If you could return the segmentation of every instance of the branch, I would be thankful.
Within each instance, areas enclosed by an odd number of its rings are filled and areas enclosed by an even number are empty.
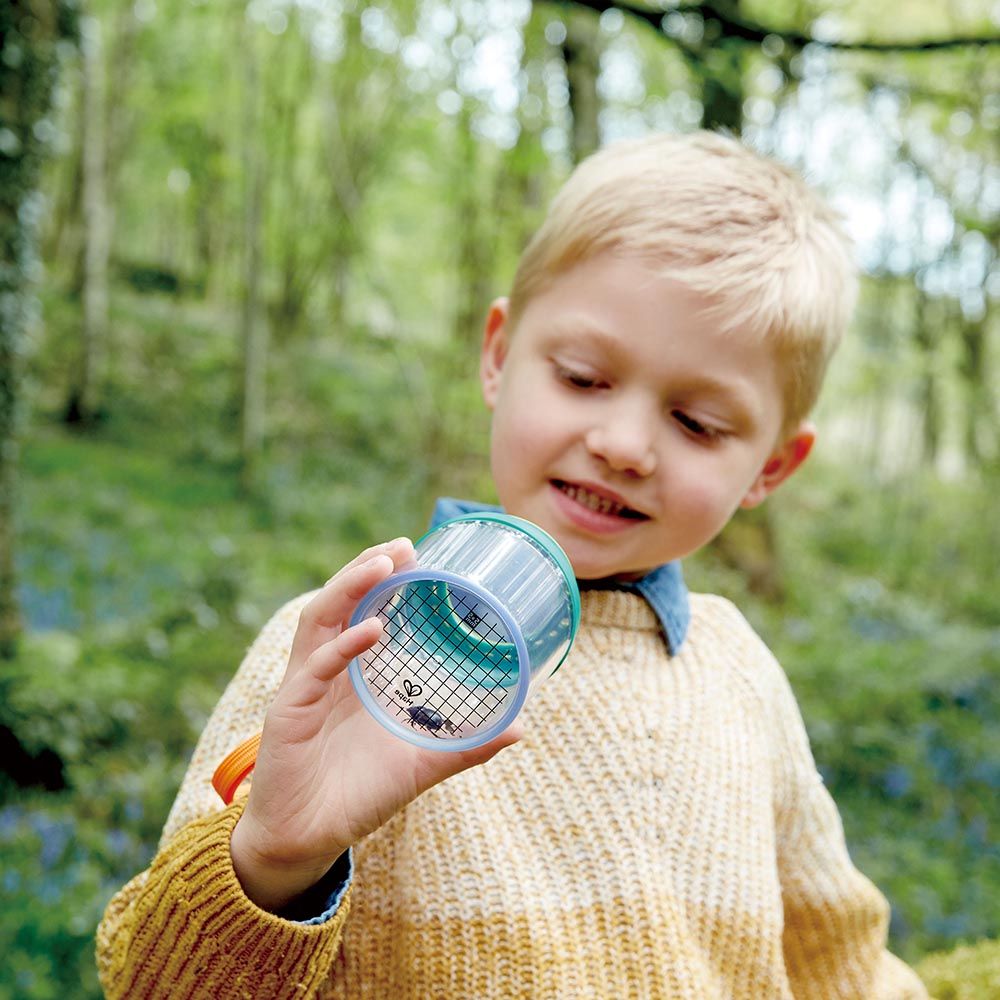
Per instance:
[[[671,13],[698,14],[706,21],[715,21],[722,27],[726,37],[759,44],[767,37],[778,38],[794,49],[801,49],[808,45],[834,50],[886,53],[922,53],[952,49],[1000,45],[1000,36],[964,36],[908,42],[851,41],[825,40],[793,30],[785,30],[774,28],[724,12],[710,3],[687,4],[665,9],[653,9],[635,5],[624,0],[562,0],[600,13],[614,9],[646,23],[659,33],[664,34],[663,19]]]

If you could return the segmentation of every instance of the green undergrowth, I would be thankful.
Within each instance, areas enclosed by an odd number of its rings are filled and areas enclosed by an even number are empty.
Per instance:
[[[963,946],[947,953],[935,953],[921,960],[917,967],[918,973],[936,1000],[1000,1000],[1000,942],[985,942],[977,945]]]

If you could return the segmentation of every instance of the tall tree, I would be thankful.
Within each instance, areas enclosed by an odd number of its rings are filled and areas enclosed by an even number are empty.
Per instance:
[[[0,60],[0,658],[13,656],[22,626],[15,593],[14,532],[18,463],[22,341],[35,313],[34,284],[37,274],[36,242],[39,211],[37,188],[40,168],[49,148],[43,123],[50,112],[59,63],[58,42],[77,37],[75,6],[66,0],[9,0],[0,7],[0,43],[5,57]]]
[[[569,102],[572,120],[571,135],[571,148],[574,162],[579,162],[599,147],[600,141],[599,119],[600,103],[598,91],[601,51],[600,35],[597,18],[582,11],[569,10],[565,19],[566,34],[562,46],[569,92]]]
[[[344,40],[342,54],[330,67],[322,92],[323,148],[330,224],[327,228],[327,242],[319,246],[321,265],[331,274],[332,286],[328,317],[331,328],[338,329],[348,317],[352,291],[351,272],[365,246],[364,210],[369,193],[393,161],[413,107],[409,90],[399,85],[400,65],[392,45],[380,45],[379,33],[403,35],[412,29],[417,15],[417,4],[399,3],[380,8],[348,5],[340,17]],[[369,17],[374,10],[379,10],[378,27],[372,27]]]
[[[88,424],[96,419],[100,406],[100,385],[108,328],[108,264],[110,241],[110,222],[106,188],[104,68],[101,38],[101,21],[89,15],[81,20],[82,133],[82,315],[79,364],[73,366],[72,380],[65,414],[67,422]]]
[[[552,48],[544,35],[545,21],[550,13],[545,6],[532,5],[530,15],[522,30],[522,48],[520,66],[520,98],[517,109],[518,134],[514,146],[506,152],[497,180],[497,216],[506,248],[518,257],[538,225],[544,208],[548,175],[548,161],[541,138],[543,128],[547,123],[545,86],[543,80],[545,66]]]
[[[939,378],[941,364],[938,349],[938,338],[934,334],[944,328],[947,318],[939,315],[942,310],[934,308],[924,290],[918,289],[914,299],[913,332],[914,342],[919,354],[919,378],[917,404],[919,418],[922,428],[922,459],[933,466],[938,457],[941,444],[941,412]]]
[[[495,244],[493,207],[484,204],[482,176],[491,177],[493,172],[473,128],[472,99],[467,97],[457,118],[455,169],[456,253],[457,286],[456,291],[456,308],[453,315],[453,340],[457,347],[456,355],[462,359],[468,356],[468,348],[477,342],[484,308],[491,295]]]
[[[291,29],[285,31],[275,52],[267,61],[267,79],[265,90],[269,97],[268,117],[272,119],[277,141],[272,140],[273,156],[273,179],[270,189],[269,231],[272,236],[271,251],[277,273],[277,294],[269,309],[276,338],[287,337],[300,326],[306,306],[308,296],[325,262],[324,256],[315,250],[324,243],[318,228],[302,225],[315,211],[315,202],[319,196],[314,179],[316,172],[310,151],[304,144],[304,122],[313,90],[315,59],[293,13]]]
[[[744,81],[746,49],[739,39],[727,36],[721,20],[707,12],[703,17],[699,40],[694,54],[702,91],[702,127],[713,130],[724,129],[739,135],[743,127]],[[731,0],[730,9],[734,15],[739,16],[739,0]]]
[[[255,30],[242,6],[238,4],[237,15],[241,21],[243,76],[242,166],[243,170],[243,280],[240,325],[243,352],[240,414],[242,482],[245,489],[252,489],[255,484],[260,452],[264,435],[268,332],[261,306],[261,222],[264,186],[264,152],[261,146],[260,73]]]

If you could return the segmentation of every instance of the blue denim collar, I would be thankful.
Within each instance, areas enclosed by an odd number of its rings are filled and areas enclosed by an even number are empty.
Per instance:
[[[598,586],[635,592],[642,596],[650,605],[658,617],[671,654],[676,655],[680,650],[686,636],[690,620],[690,610],[687,587],[684,581],[680,563],[676,561],[661,565],[636,582],[600,582]],[[431,519],[430,527],[434,528],[446,520],[463,514],[487,511],[501,511],[500,507],[451,498],[439,498],[436,503]]]

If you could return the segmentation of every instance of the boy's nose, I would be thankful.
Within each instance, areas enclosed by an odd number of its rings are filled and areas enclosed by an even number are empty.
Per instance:
[[[601,423],[591,428],[586,435],[586,444],[589,451],[615,471],[633,474],[642,477],[650,476],[655,470],[657,461],[649,424],[644,418],[637,416],[631,419],[619,419]]]

